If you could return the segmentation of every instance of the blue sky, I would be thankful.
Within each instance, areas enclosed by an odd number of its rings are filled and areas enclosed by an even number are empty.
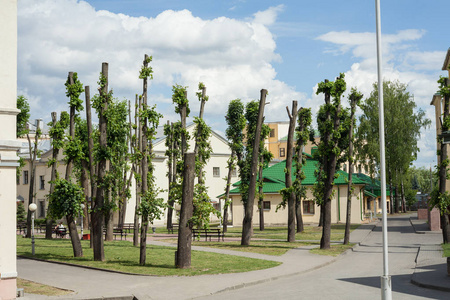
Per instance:
[[[18,5],[19,43],[18,93],[26,95],[30,99],[32,118],[50,119],[50,111],[67,110],[64,86],[68,71],[77,71],[83,84],[91,86],[91,93],[96,90],[96,83],[103,60],[110,63],[110,85],[118,99],[134,99],[134,95],[141,92],[141,84],[137,76],[144,54],[153,55],[154,79],[150,88],[150,98],[167,120],[178,120],[171,104],[171,86],[176,83],[189,87],[192,115],[196,114],[198,105],[195,97],[196,87],[199,81],[205,82],[211,99],[206,107],[205,117],[214,130],[223,133],[225,129],[224,117],[228,101],[237,98],[247,101],[259,98],[259,89],[266,88],[269,92],[266,120],[271,121],[287,120],[285,106],[297,99],[303,107],[311,107],[315,112],[324,100],[314,93],[317,83],[326,78],[332,80],[341,72],[346,72],[347,88],[356,87],[368,96],[376,79],[375,42],[375,1],[259,1],[241,0],[219,1],[185,1],[165,0],[147,1],[133,0],[129,1],[21,0]],[[384,78],[408,84],[417,104],[433,122],[432,128],[422,132],[417,166],[428,166],[435,161],[434,112],[429,103],[437,88],[436,79],[445,73],[441,69],[449,44],[448,23],[449,1],[397,0],[393,1],[381,1],[382,18]]]

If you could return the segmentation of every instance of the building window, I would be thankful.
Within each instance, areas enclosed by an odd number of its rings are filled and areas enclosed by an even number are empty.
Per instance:
[[[39,212],[38,214],[39,218],[44,218],[45,216],[45,200],[40,200],[39,203]]]
[[[314,215],[315,213],[315,205],[314,201],[303,201],[303,213],[306,214],[310,214]]]
[[[29,181],[28,175],[28,171],[23,171],[23,184],[28,184],[28,179]]]
[[[237,177],[237,169],[235,168],[233,168],[231,172],[231,176],[233,177]]]
[[[220,167],[213,167],[213,176],[216,177],[220,177]]]
[[[270,201],[263,201],[263,210],[269,210],[271,209],[271,205]]]
[[[275,129],[271,129],[270,132],[269,137],[275,137]]]
[[[279,149],[280,157],[285,157],[285,148],[281,148]]]
[[[44,190],[45,188],[45,181],[44,176],[40,176],[40,183],[39,187],[40,185],[40,190]]]
[[[343,164],[343,171],[346,172],[347,172],[347,165],[345,164]]]
[[[362,168],[360,164],[358,167],[358,173],[362,173]]]

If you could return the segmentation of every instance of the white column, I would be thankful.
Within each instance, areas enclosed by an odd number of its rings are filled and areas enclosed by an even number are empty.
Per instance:
[[[15,299],[16,295],[16,280],[17,276],[16,261],[16,175],[17,157],[16,152],[20,145],[16,140],[16,116],[18,112],[16,108],[17,86],[17,0],[2,0],[0,12],[0,101],[0,123],[2,127],[0,131],[0,242],[0,299]]]

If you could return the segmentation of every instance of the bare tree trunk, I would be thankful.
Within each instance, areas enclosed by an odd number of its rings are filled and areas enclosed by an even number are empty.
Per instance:
[[[298,199],[296,196],[295,210],[296,208],[296,221],[297,231],[295,232],[299,233],[304,231],[304,226],[302,216],[301,203],[302,205],[302,199]]]
[[[168,206],[167,217],[166,228],[169,229],[173,228],[173,224],[172,220],[173,216],[173,210],[174,200],[171,195],[173,178],[173,172],[174,156],[173,152],[174,148],[173,137],[173,132],[174,128],[173,124],[170,124],[170,121],[167,121],[167,126],[170,126],[169,136],[166,136],[166,139],[169,139],[170,142],[169,151],[170,154],[168,158]]]
[[[192,229],[192,224],[190,220],[193,214],[193,200],[194,190],[195,168],[195,153],[186,153],[184,156],[183,185],[182,190],[182,198],[181,207],[177,250],[175,259],[177,268],[190,268],[191,264],[191,251]]]
[[[94,145],[93,141],[92,118],[91,114],[90,91],[90,87],[85,85],[85,94],[86,112],[86,116],[88,136],[88,146],[89,168],[89,172],[91,188],[90,195],[91,212],[89,225],[91,238],[90,239],[90,247],[93,248],[93,239],[94,233],[92,223],[93,215],[93,211],[97,190],[97,186],[95,180],[95,163],[93,157]],[[88,205],[86,205],[85,210],[88,211]]]
[[[259,201],[258,200],[259,213],[259,227],[260,231],[264,231],[264,215],[263,200],[264,198],[262,180],[263,182],[263,167],[264,159],[261,155],[259,165],[259,180],[258,195]]]
[[[89,167],[87,162],[83,160],[81,161],[82,167],[80,178],[80,182],[82,186],[85,196],[85,203],[87,204],[89,200],[89,186],[88,173],[88,169]],[[89,219],[90,218],[87,217],[83,218],[83,226],[84,228],[88,228],[89,224]],[[87,211],[87,205],[85,205],[85,207],[83,211],[83,214],[87,216],[87,214],[84,214],[85,210]]]
[[[267,90],[263,89],[262,88],[259,106],[258,118],[257,123],[253,148],[251,167],[250,179],[248,193],[248,200],[244,208],[244,215],[242,232],[241,245],[249,245],[252,234],[252,222],[254,203],[256,188],[256,176],[258,164],[260,143],[262,125],[264,117],[264,109]]]
[[[93,240],[94,260],[97,261],[104,261],[105,259],[104,253],[103,232],[103,213],[105,198],[105,186],[104,188],[106,171],[106,158],[102,158],[98,163],[97,172],[97,191],[93,210],[92,223]],[[108,63],[102,63],[102,76],[106,79],[103,87],[100,91],[100,96],[102,99],[102,104],[99,116],[99,147],[104,150],[107,146],[107,120],[105,115],[108,105],[107,99],[108,95]]]
[[[296,195],[294,190],[292,190],[292,167],[293,156],[294,138],[294,134],[296,123],[298,110],[297,109],[297,101],[292,101],[292,115],[289,111],[290,108],[286,107],[289,119],[289,124],[287,146],[286,160],[285,179],[285,185],[287,189],[291,189],[289,193],[287,201],[288,211],[288,231],[287,242],[295,242],[295,235],[296,231],[295,222],[295,209]]]
[[[228,220],[228,215],[229,199],[229,195],[231,183],[231,177],[233,169],[233,162],[235,154],[234,150],[232,150],[232,152],[228,162],[228,171],[226,187],[225,193],[224,204],[223,225],[223,232],[225,233],[227,232]]]
[[[69,232],[72,244],[73,249],[74,257],[82,257],[83,253],[79,236],[74,218],[77,217],[70,214],[65,216],[68,224]],[[70,115],[69,132],[72,140],[76,139],[75,138],[75,107],[71,105],[70,110]],[[65,180],[71,181],[71,175],[73,168],[73,161],[69,158],[67,162],[66,169]],[[74,84],[73,79],[73,72],[69,72],[69,81],[70,85]]]
[[[139,246],[139,209],[141,196],[142,182],[142,178],[139,180],[136,176],[136,200],[134,218],[133,242],[133,244],[135,247]],[[136,136],[136,142],[138,145],[138,149],[139,153],[142,153],[142,145],[141,141],[142,131],[142,123],[138,117],[138,110],[142,108],[142,98],[136,96],[135,122],[138,125],[135,131],[137,131]],[[136,174],[141,174],[141,168],[139,164],[136,164]]]
[[[405,198],[404,187],[403,178],[401,181],[401,197],[402,209],[403,213],[406,213],[406,203]]]
[[[350,118],[349,141],[349,150],[348,154],[349,160],[348,185],[347,202],[346,223],[344,237],[344,243],[345,245],[349,244],[350,235],[351,215],[352,194],[352,190],[353,186],[352,187],[353,164],[353,127],[355,111],[356,103],[359,99],[355,97],[353,93],[350,97],[351,113]]]
[[[324,165],[324,170],[326,175],[326,179],[324,185],[323,212],[323,219],[322,236],[320,246],[321,249],[329,249],[331,245],[331,197],[333,188],[334,176],[336,171],[337,157],[336,153],[332,153],[326,158],[326,162]],[[340,120],[339,116],[341,107],[340,104],[336,109],[333,122],[335,132],[337,131],[340,124]],[[325,138],[325,143],[332,144],[331,136],[327,135]],[[330,103],[330,94],[325,94],[325,99],[326,103]],[[328,114],[328,118],[331,118],[330,114]],[[335,148],[337,145],[334,145]]]
[[[199,119],[202,120],[203,118],[205,102],[206,102],[206,87],[203,87],[202,90],[202,97],[199,114]],[[198,154],[199,146],[197,141],[199,136],[202,134],[202,129],[203,128],[199,127],[197,133],[195,141],[196,141],[195,144],[194,152],[196,157],[198,157]],[[202,167],[200,167],[198,171],[198,183],[203,186],[204,184],[204,180],[202,175],[203,171]]]
[[[53,182],[56,178],[57,154],[58,156],[59,149],[53,147],[52,152],[52,159],[54,162],[52,165],[51,169],[50,188],[49,192],[51,195],[54,191],[54,186]],[[48,239],[52,239],[53,223],[53,219],[49,217],[47,217],[46,224],[46,229],[45,238]],[[51,113],[52,120],[52,124],[53,128],[56,124],[57,120],[57,115],[56,111]],[[53,135],[52,137],[51,136],[52,140],[54,139]]]
[[[141,139],[142,149],[141,172],[142,185],[141,188],[141,195],[145,195],[148,189],[148,172],[149,166],[148,159],[149,151],[147,135],[148,129],[148,120],[146,116],[142,122],[142,132]],[[140,265],[145,265],[146,261],[146,238],[148,227],[148,215],[142,214],[142,226],[140,240]],[[143,92],[142,99],[143,109],[147,109],[147,78],[143,78]],[[147,55],[146,53],[143,62],[145,68],[148,66]]]

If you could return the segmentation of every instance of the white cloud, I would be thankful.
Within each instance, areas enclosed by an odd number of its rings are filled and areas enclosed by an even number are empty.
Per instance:
[[[411,29],[399,31],[395,34],[388,34],[382,35],[382,44],[383,76],[384,80],[397,80],[408,85],[408,91],[413,95],[416,106],[426,112],[426,116],[432,121],[431,129],[422,129],[419,144],[421,150],[418,154],[417,166],[427,165],[434,159],[436,154],[434,109],[430,105],[431,98],[437,90],[437,80],[440,74],[441,65],[445,57],[445,52],[437,51],[428,52],[424,51],[419,51],[413,43],[427,33],[422,30]],[[356,62],[352,64],[349,70],[345,72],[348,90],[352,87],[356,87],[367,97],[372,90],[372,84],[378,80],[377,75],[376,46],[375,33],[352,33],[348,31],[330,32],[320,36],[316,39],[332,44],[325,51],[334,55],[342,55],[350,52]]]
[[[189,96],[193,112],[197,110],[196,87],[200,80],[206,84],[210,98],[205,114],[223,121],[227,105],[230,99],[241,98],[246,101],[259,98],[259,89],[264,88],[269,90],[272,111],[277,114],[277,109],[283,109],[286,99],[302,97],[293,88],[278,80],[271,62],[280,60],[280,56],[275,52],[276,44],[267,26],[274,23],[278,14],[283,10],[283,4],[255,14],[253,19],[242,21],[224,17],[207,20],[194,16],[187,10],[176,11],[167,10],[154,17],[132,17],[107,11],[97,11],[85,1],[65,0],[44,0],[40,1],[22,0],[18,5],[19,45],[19,92],[24,91],[30,97],[33,116],[48,118],[52,109],[66,109],[64,83],[70,70],[77,72],[83,84],[91,86],[91,94],[95,93],[102,62],[109,62],[110,86],[119,99],[127,98],[134,101],[134,95],[142,91],[142,82],[137,77],[145,53],[153,56],[154,79],[150,84],[150,92],[163,113],[173,117],[170,98],[171,86],[176,83],[189,87]]]
[[[284,10],[284,5],[282,4],[275,7],[271,7],[268,9],[264,11],[258,11],[258,12],[254,14],[254,18],[253,23],[265,25],[269,26],[270,25],[274,24],[277,18],[278,14]]]

